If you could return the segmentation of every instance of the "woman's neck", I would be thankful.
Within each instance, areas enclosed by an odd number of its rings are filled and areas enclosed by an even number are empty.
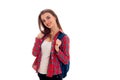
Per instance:
[[[51,28],[51,33],[50,33],[48,38],[50,42],[51,41],[52,41],[54,37],[58,32],[60,29],[54,29],[56,28],[52,29]]]
[[[51,29],[51,33],[49,33],[53,36],[55,36],[55,34],[60,30],[57,26]]]

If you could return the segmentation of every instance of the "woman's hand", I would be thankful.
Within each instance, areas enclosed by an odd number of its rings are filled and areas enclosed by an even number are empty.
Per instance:
[[[57,39],[56,41],[55,48],[58,53],[59,49],[59,48],[62,42],[60,41],[62,40]]]
[[[39,37],[39,39],[43,37],[45,35],[43,33],[39,33],[37,37],[38,39]]]

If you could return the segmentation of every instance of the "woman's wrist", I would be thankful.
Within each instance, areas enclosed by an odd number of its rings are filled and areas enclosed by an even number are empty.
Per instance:
[[[59,48],[56,48],[56,52],[59,52]]]

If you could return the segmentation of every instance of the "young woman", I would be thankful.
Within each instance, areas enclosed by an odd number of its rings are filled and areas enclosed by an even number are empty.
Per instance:
[[[39,13],[38,22],[40,30],[40,32],[36,38],[35,37],[35,41],[32,52],[33,56],[37,57],[36,58],[34,62],[32,67],[36,70],[37,73],[40,80],[62,80],[62,76],[61,75],[62,73],[60,65],[60,61],[64,64],[68,64],[70,58],[69,53],[69,37],[66,35],[60,40],[57,38],[58,36],[62,31],[63,34],[63,31],[60,24],[57,16],[53,10],[49,9],[44,9],[46,10],[41,11],[40,15]]]

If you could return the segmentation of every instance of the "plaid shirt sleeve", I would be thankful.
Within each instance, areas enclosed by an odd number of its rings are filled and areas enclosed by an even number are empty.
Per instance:
[[[40,45],[42,41],[42,39],[35,38],[35,41],[32,52],[32,55],[36,57],[40,52]]]
[[[70,56],[69,55],[69,50],[70,44],[69,46],[70,41],[68,36],[67,35],[63,37],[61,47],[60,45],[59,53],[58,51],[57,55],[59,59],[59,60],[63,62],[63,64],[68,64]]]

